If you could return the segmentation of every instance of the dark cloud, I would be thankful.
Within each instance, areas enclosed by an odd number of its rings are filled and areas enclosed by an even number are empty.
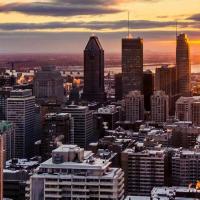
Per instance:
[[[30,30],[43,29],[56,29],[67,28],[65,29],[74,28],[72,29],[79,28],[84,28],[92,30],[102,30],[104,29],[115,30],[128,27],[127,26],[127,21],[125,20],[120,20],[122,21],[117,21],[115,22],[111,21],[107,22],[103,21],[81,22],[60,22],[40,23],[8,23],[0,24],[0,29],[6,31]],[[141,29],[162,28],[175,26],[175,22],[171,21],[165,22],[156,21],[140,20],[133,20],[135,21],[130,21],[130,25],[132,29]],[[183,22],[178,25],[183,28],[190,27],[192,26],[190,25],[196,26],[195,22],[191,23],[192,22]]]
[[[200,14],[197,14],[193,15],[188,18],[187,19],[200,22]]]
[[[16,3],[8,4],[0,6],[0,12],[19,12],[25,14],[31,15],[52,16],[68,16],[89,15],[94,15],[109,14],[121,12],[121,10],[103,6],[94,6],[87,4],[84,5],[86,6],[82,6],[78,4],[56,3],[43,3],[38,2],[34,3]]]

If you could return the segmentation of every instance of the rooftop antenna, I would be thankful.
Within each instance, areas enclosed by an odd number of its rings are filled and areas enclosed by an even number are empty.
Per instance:
[[[130,14],[128,10],[128,39],[130,35]]]
[[[178,20],[176,20],[176,39],[178,35]]]

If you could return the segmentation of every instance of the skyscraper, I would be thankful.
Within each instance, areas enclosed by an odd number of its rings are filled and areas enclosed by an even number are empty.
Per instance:
[[[141,93],[140,91],[131,91],[127,96],[126,94],[125,101],[125,105],[126,121],[135,122],[138,120],[143,120],[144,118],[144,97]]]
[[[60,73],[54,69],[56,68],[52,66],[44,66],[46,67],[42,67],[42,69],[35,74],[34,83],[34,94],[36,98],[37,101],[41,103],[51,101],[49,102],[53,102],[62,103],[64,100],[64,94],[63,79]]]
[[[71,114],[72,117],[74,121],[74,134],[73,138],[74,140],[74,144],[75,144],[83,148],[87,148],[87,147],[91,141],[92,142],[95,137],[94,138],[93,119],[93,111],[89,110],[90,109],[86,106],[69,105],[69,106],[63,108],[62,112]]]
[[[169,99],[168,95],[166,95],[164,91],[155,91],[153,95],[151,97],[151,115],[152,121],[159,122],[166,122],[167,118],[168,120],[169,112]]]
[[[151,72],[153,71],[147,70],[145,72],[144,70],[143,77],[143,86],[144,102],[144,106],[146,111],[150,111],[151,109],[151,95],[153,95],[154,87],[154,74]]]
[[[181,34],[177,36],[177,40],[176,55],[176,60],[177,74],[177,78],[178,94],[181,96],[190,96],[191,92],[191,70],[190,55],[189,40],[186,34]]]
[[[177,89],[176,71],[176,68],[174,67],[163,66],[160,68],[156,68],[155,79],[155,90],[157,91],[161,90],[165,92],[169,97],[169,113],[170,115],[174,115],[175,113],[175,105],[177,98],[178,100]]]
[[[123,38],[122,41],[122,72],[123,92],[123,96],[127,95],[130,91],[139,90],[137,91],[142,91],[143,89],[143,40],[140,38],[133,38],[129,37],[127,38]]]
[[[10,98],[7,99],[7,119],[8,121],[13,123],[15,127],[15,157],[18,158],[23,158],[27,156],[31,156],[31,152],[33,149],[34,139],[33,134],[34,136],[34,132],[35,110],[35,98],[36,97],[32,96],[32,91],[29,89],[25,90],[15,90],[11,91]]]
[[[104,51],[99,41],[98,37],[94,36],[91,36],[88,42],[84,51],[84,83],[83,98],[88,101],[92,101],[103,102],[105,101],[106,97],[104,86]]]

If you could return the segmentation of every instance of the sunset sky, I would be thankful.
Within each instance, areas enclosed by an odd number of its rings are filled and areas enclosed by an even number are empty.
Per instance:
[[[81,53],[90,35],[94,34],[98,36],[106,52],[120,52],[121,44],[121,38],[126,36],[127,32],[127,12],[130,11],[130,26],[133,37],[142,37],[144,40],[144,47],[146,52],[174,52],[175,38],[175,21],[178,20],[179,28],[179,32],[186,32],[191,40],[192,53],[197,55],[200,51],[200,0],[0,0],[0,53],[21,53],[25,52],[30,53],[32,52],[37,53],[45,52],[60,53]]]

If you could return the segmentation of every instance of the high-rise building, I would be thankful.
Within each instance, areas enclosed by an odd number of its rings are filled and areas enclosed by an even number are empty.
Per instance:
[[[168,160],[167,151],[163,150],[137,150],[133,148],[131,149],[129,148],[124,151],[123,151],[121,155],[122,165],[122,169],[124,170],[125,174],[125,186],[126,194],[131,195],[149,195],[154,186],[163,186],[167,184],[168,182],[167,177],[168,179]]]
[[[56,70],[55,67],[51,66],[44,66],[46,67],[42,67],[42,68],[40,71],[36,72],[34,79],[34,94],[36,98],[37,101],[42,103],[45,102],[51,102],[62,103],[64,100],[64,94],[63,79],[59,71]]]
[[[153,95],[154,87],[154,74],[151,72],[153,71],[147,70],[145,72],[144,70],[143,77],[143,86],[144,102],[144,106],[146,111],[150,111],[151,109],[151,95]]]
[[[144,97],[141,93],[140,91],[132,91],[127,95],[125,97],[125,105],[126,121],[135,122],[139,120],[143,120],[144,118]]]
[[[192,97],[180,97],[176,102],[176,118],[181,121],[192,121],[194,116],[194,120],[196,121],[197,118],[195,117],[198,111],[193,109],[195,105],[193,106],[194,103],[199,103],[200,101],[200,96],[194,96]],[[192,111],[194,111],[194,115],[193,115]]]
[[[116,101],[121,100],[122,100],[123,96],[122,91],[122,74],[120,73],[116,74],[115,75],[115,99]]]
[[[10,98],[10,92],[12,89],[12,87],[3,87],[1,88],[0,89],[0,120],[5,120],[6,118],[6,100],[9,96]]]
[[[169,112],[169,99],[168,95],[166,95],[164,91],[155,91],[153,95],[151,97],[151,117],[152,121],[159,122],[166,122],[167,118],[168,120]]]
[[[45,117],[43,124],[42,143],[41,142],[42,153],[42,157],[44,160],[50,158],[52,150],[63,144],[73,144],[74,142],[74,138],[73,140],[74,134],[73,120],[70,114],[66,113],[48,113],[50,114],[46,114]]]
[[[189,40],[186,34],[181,34],[177,36],[177,40],[176,55],[177,80],[177,84],[178,92],[179,96],[190,96],[191,94],[191,70],[190,55]]]
[[[106,100],[106,96],[104,86],[104,51],[99,41],[98,37],[94,36],[91,36],[85,48],[84,53],[84,81],[83,98],[88,101],[104,102]]]
[[[127,95],[130,91],[139,90],[137,91],[142,91],[143,89],[143,40],[140,38],[133,38],[129,37],[127,38],[123,38],[122,41],[122,72],[123,92],[123,96]]]
[[[124,174],[121,168],[110,168],[111,162],[108,160],[95,157],[91,151],[85,151],[81,148],[75,145],[63,145],[57,149],[52,151],[52,158],[42,163],[38,168],[38,172],[32,175],[30,179],[29,189],[30,193],[27,195],[27,199],[37,200],[41,199],[45,200],[52,199],[103,199],[124,200]]]
[[[157,68],[156,70],[155,77],[155,90],[157,91],[161,90],[165,92],[169,97],[169,114],[171,115],[175,115],[175,104],[178,97],[177,92],[177,88],[176,71],[176,67],[174,67],[162,66],[161,68]]]
[[[7,121],[11,122],[14,124],[15,130],[15,138],[14,136],[15,144],[15,157],[18,158],[30,157],[33,149],[33,145],[35,141],[35,138],[33,137],[34,133],[35,110],[35,98],[36,97],[32,96],[32,91],[27,89],[28,90],[15,90],[11,91],[10,97],[7,100]]]
[[[3,145],[4,151],[4,161],[14,158],[15,154],[14,155],[15,143],[14,138],[15,134],[15,130],[14,126],[11,122],[5,121],[0,121],[0,134],[2,135],[3,141],[4,147]]]
[[[72,117],[74,121],[74,134],[73,138],[74,140],[74,144],[75,144],[83,148],[87,148],[87,147],[91,141],[92,142],[95,137],[94,138],[93,119],[93,111],[89,110],[90,109],[86,106],[70,105],[68,106],[63,108],[62,111],[62,112],[71,114]]]

